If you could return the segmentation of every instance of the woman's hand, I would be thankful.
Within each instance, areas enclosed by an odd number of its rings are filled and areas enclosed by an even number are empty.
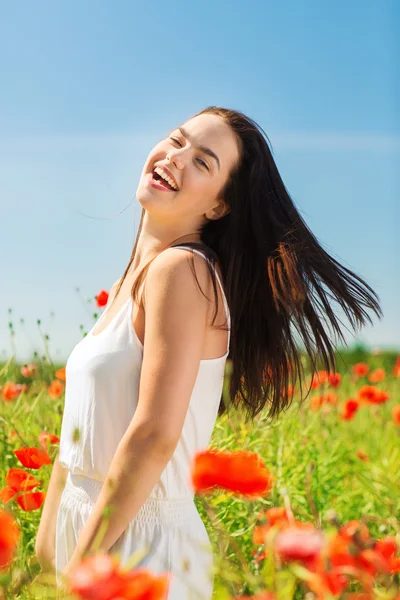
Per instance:
[[[39,563],[43,572],[56,572],[55,557],[55,550],[52,548],[47,548],[35,547],[35,552]]]

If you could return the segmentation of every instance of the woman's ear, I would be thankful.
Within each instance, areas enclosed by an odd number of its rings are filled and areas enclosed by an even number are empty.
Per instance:
[[[221,200],[219,204],[205,213],[205,217],[210,220],[216,220],[224,216],[230,212],[230,208],[226,202],[222,200]]]

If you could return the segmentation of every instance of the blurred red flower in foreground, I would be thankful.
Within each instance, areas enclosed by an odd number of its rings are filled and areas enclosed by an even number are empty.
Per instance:
[[[324,544],[324,536],[322,532],[314,528],[310,525],[306,527],[292,527],[281,530],[277,535],[274,541],[274,547],[281,560],[286,561],[297,561],[301,562],[306,566],[316,558],[320,553]]]
[[[46,464],[51,464],[51,458],[45,450],[39,448],[33,447],[29,447],[25,448],[19,449],[13,451],[17,457],[24,467],[32,469],[38,469],[42,466]]]
[[[123,600],[166,600],[170,579],[169,573],[164,573],[156,577],[147,568],[139,568],[129,571],[124,570],[120,567],[118,559],[114,556],[98,552],[85,558],[77,565],[73,567],[66,578],[67,590],[85,600]]]
[[[355,363],[352,367],[352,372],[359,377],[363,377],[368,373],[369,369],[369,365],[363,362]]]
[[[394,574],[400,572],[400,557],[396,556],[398,549],[395,537],[390,536],[378,541],[372,538],[366,525],[356,520],[352,520],[338,529],[336,533],[327,535],[309,522],[304,523],[295,521],[292,515],[289,524],[289,516],[284,508],[274,508],[276,520],[271,512],[270,519],[267,510],[265,514],[260,513],[260,518],[265,517],[269,522],[254,529],[253,542],[258,545],[267,543],[266,536],[272,527],[276,526],[277,532],[271,540],[274,552],[282,560],[299,562],[310,571],[305,577],[307,584],[319,600],[325,600],[328,594],[337,595],[344,591],[353,577],[362,583],[366,592],[371,595],[375,576],[379,574]],[[266,558],[267,546],[266,550],[257,556],[256,561]]]
[[[0,509],[0,571],[3,571],[9,568],[20,539],[20,532],[17,524],[12,515],[7,511]]]
[[[258,454],[245,451],[232,452],[216,450],[207,450],[196,453],[191,470],[192,485],[196,493],[206,492],[215,487],[220,487],[240,494],[252,496],[264,495],[270,491],[274,479],[265,466],[262,459]]]
[[[285,507],[273,507],[265,511],[260,511],[258,518],[260,519],[261,523],[254,528],[253,533],[253,544],[260,545],[265,542],[265,537],[269,531],[273,526],[277,526],[281,529],[297,522],[293,519],[291,521]]]
[[[382,540],[376,541],[370,537],[369,531],[366,525],[356,520],[352,520],[342,527],[337,534],[328,541],[328,551],[331,564],[336,567],[346,566],[351,566],[374,577],[378,573],[395,573],[400,572],[400,559],[395,556],[397,545],[395,538],[388,536]]]
[[[103,290],[102,289],[96,297],[95,295],[96,302],[98,307],[102,307],[106,305],[107,304],[109,295],[107,291]]]

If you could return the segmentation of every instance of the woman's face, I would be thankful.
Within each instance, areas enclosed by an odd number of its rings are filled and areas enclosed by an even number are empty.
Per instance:
[[[228,209],[222,205],[219,194],[229,176],[231,169],[239,159],[239,150],[235,135],[229,126],[220,117],[210,114],[202,114],[189,120],[179,127],[173,130],[152,149],[143,168],[136,195],[139,202],[149,214],[172,223],[176,221],[189,227],[201,226],[205,216],[209,219],[222,217]],[[153,174],[156,167],[167,169],[177,185],[177,190],[166,189],[158,179],[160,174]]]

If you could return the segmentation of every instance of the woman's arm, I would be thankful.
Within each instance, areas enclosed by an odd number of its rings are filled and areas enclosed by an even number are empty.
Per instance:
[[[57,453],[54,463],[46,495],[35,543],[35,553],[43,570],[47,570],[47,568],[55,567],[56,521],[62,493],[65,485],[68,469],[62,466],[59,461]]]

